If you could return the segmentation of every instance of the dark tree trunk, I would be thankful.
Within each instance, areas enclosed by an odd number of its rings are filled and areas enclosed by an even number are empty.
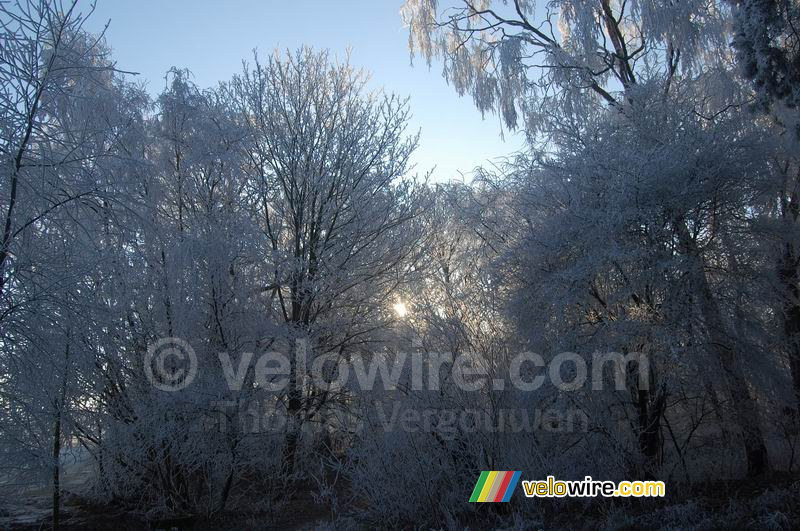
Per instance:
[[[57,408],[53,432],[53,446],[52,457],[53,461],[52,496],[52,510],[53,530],[58,531],[60,527],[60,461],[59,461],[61,445],[61,413],[60,408]]]
[[[676,227],[681,245],[690,261],[689,270],[692,286],[692,292],[696,294],[700,314],[707,336],[709,349],[720,362],[726,386],[732,400],[732,409],[735,421],[742,431],[747,463],[747,475],[751,477],[765,472],[769,467],[767,451],[760,425],[756,398],[752,394],[743,370],[740,355],[731,339],[732,335],[726,327],[720,308],[711,290],[706,274],[703,258],[688,230],[685,220],[676,220]]]
[[[657,467],[661,451],[661,419],[663,415],[666,403],[666,394],[662,388],[655,395],[648,389],[639,389],[638,395],[639,447],[645,459],[644,471],[645,479],[655,479],[654,472]]]
[[[800,410],[800,290],[798,286],[798,257],[793,245],[787,242],[779,271],[779,275],[783,290],[783,324],[786,340],[793,387],[798,410]]]

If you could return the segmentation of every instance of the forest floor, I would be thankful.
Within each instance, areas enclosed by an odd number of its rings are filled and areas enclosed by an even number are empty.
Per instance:
[[[626,500],[621,503],[615,498],[605,505],[582,506],[578,501],[567,507],[572,510],[549,511],[545,509],[541,521],[545,529],[604,529],[622,531],[645,529],[674,530],[697,530],[766,529],[785,530],[800,529],[800,474],[773,472],[751,480],[714,481],[698,483],[683,491],[667,490],[668,494],[664,499],[643,498],[636,500]]]
[[[324,524],[329,520],[328,508],[316,504],[308,491],[297,492],[290,501],[273,513],[226,512],[212,519],[201,517],[171,518],[148,518],[144,515],[132,513],[119,506],[94,504],[81,497],[70,494],[64,495],[61,510],[61,530],[77,530],[116,531],[127,529],[178,531],[193,531],[271,529],[281,529],[292,530],[311,529]],[[0,509],[0,530],[28,530],[51,529],[52,523],[49,496],[37,493],[31,493],[22,501],[14,503],[5,501]]]
[[[507,506],[489,506],[480,519],[465,523],[464,529],[603,529],[623,531],[641,529],[683,530],[748,529],[800,529],[800,474],[772,473],[753,480],[718,481],[696,484],[689,490],[660,500],[646,499],[621,504],[617,499],[606,504],[588,503],[583,500],[561,501],[550,504],[537,500],[537,505],[530,514],[503,515]],[[91,529],[101,531],[118,531],[122,529],[138,529],[174,531],[190,531],[272,529],[298,530],[313,529],[375,529],[376,523],[362,525],[356,519],[348,518],[331,521],[329,508],[315,503],[309,489],[298,487],[296,493],[272,513],[226,512],[212,519],[201,518],[149,519],[142,515],[131,514],[120,507],[93,504],[74,494],[64,493],[62,508],[62,529]],[[0,529],[19,530],[48,529],[51,525],[48,492],[31,491],[24,501],[16,503],[5,501],[0,506]],[[522,499],[516,507],[524,509],[530,500]]]

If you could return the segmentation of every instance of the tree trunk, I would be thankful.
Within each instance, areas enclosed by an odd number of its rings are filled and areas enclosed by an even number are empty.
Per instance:
[[[661,450],[661,420],[666,404],[666,394],[662,388],[655,395],[648,389],[639,389],[637,403],[639,427],[639,447],[645,459],[644,468],[645,479],[655,479],[654,472],[658,466],[658,461]]]
[[[56,411],[56,415],[53,432],[53,445],[52,460],[53,458],[52,510],[53,530],[58,531],[60,527],[60,465],[61,433],[61,411],[59,406]]]
[[[765,472],[768,467],[768,457],[766,447],[760,426],[756,399],[752,394],[742,370],[741,364],[734,347],[730,341],[730,335],[726,330],[718,306],[711,293],[703,271],[696,275],[700,290],[700,310],[707,329],[711,349],[720,362],[727,388],[731,396],[735,420],[742,430],[747,462],[747,475],[752,476]]]
[[[52,459],[53,459],[52,496],[52,511],[53,527],[54,531],[58,530],[60,526],[60,457],[62,430],[62,410],[65,404],[70,354],[70,331],[67,332],[64,361],[65,361],[60,393],[55,402]]]
[[[221,495],[219,509],[221,512],[224,511],[229,497],[233,479],[234,474],[233,465],[232,463],[232,468],[229,472],[226,478]]]
[[[676,225],[680,242],[690,261],[690,272],[693,291],[696,295],[700,312],[708,337],[710,350],[720,362],[726,386],[731,396],[734,419],[742,431],[747,463],[747,475],[751,477],[765,472],[768,468],[768,454],[759,422],[757,402],[751,392],[742,368],[739,354],[731,340],[732,334],[727,330],[721,312],[712,292],[707,279],[703,259],[683,220],[677,220]]]
[[[779,276],[783,291],[783,325],[787,346],[792,381],[797,407],[800,411],[800,290],[798,286],[798,258],[794,246],[790,243],[786,243],[784,252],[779,269]]]
[[[284,457],[284,470],[287,476],[294,474],[297,449],[299,442],[302,421],[303,397],[303,384],[302,379],[299,375],[299,371],[304,371],[304,368],[298,367],[298,350],[299,346],[296,341],[293,350],[293,354],[290,360],[290,372],[288,385],[287,424],[287,430],[286,445]]]

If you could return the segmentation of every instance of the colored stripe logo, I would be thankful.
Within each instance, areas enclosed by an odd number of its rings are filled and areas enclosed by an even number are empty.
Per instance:
[[[519,480],[521,473],[520,471],[483,471],[480,476],[476,484],[469,501],[472,502],[508,502],[515,487]]]

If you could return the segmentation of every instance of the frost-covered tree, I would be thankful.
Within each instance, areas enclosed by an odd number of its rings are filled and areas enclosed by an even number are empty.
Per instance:
[[[304,48],[289,55],[272,54],[264,63],[258,58],[230,83],[236,109],[248,132],[245,150],[249,161],[242,168],[248,178],[256,225],[269,240],[265,259],[270,267],[259,284],[275,318],[284,324],[283,348],[294,350],[298,340],[309,341],[315,355],[328,354],[347,356],[355,349],[367,349],[376,339],[375,333],[389,317],[393,291],[412,273],[419,233],[414,221],[423,204],[422,190],[409,175],[409,158],[417,143],[417,136],[406,136],[409,113],[407,102],[395,96],[366,90],[367,76],[344,63],[333,63],[327,53]],[[335,392],[308,392],[297,378],[296,356],[292,355],[286,410],[292,421],[291,430],[298,430],[304,421],[315,417],[337,398]],[[289,471],[294,467],[297,434],[290,431],[286,449]]]
[[[591,220],[590,215],[616,215],[622,205],[604,205],[608,175],[622,171],[619,192],[635,203],[640,184],[635,180],[642,163],[634,155],[654,149],[674,150],[673,158],[687,157],[681,150],[690,148],[680,137],[659,138],[650,132],[666,128],[667,134],[683,134],[689,117],[698,132],[715,124],[720,115],[743,106],[749,98],[730,73],[725,28],[729,15],[725,4],[714,2],[571,2],[474,2],[466,1],[441,9],[436,1],[409,1],[404,8],[412,52],[420,51],[427,60],[442,58],[445,76],[460,93],[470,92],[480,110],[498,112],[508,127],[516,127],[521,112],[525,131],[537,153],[532,164],[523,163],[523,179],[532,178],[527,168],[545,167],[568,159],[559,182],[567,196],[541,199],[559,205],[573,201],[574,171],[583,166],[588,149],[598,148],[603,158],[588,157],[594,162],[592,182],[601,187],[574,225],[557,224],[582,231],[607,226]],[[705,249],[697,238],[705,235],[707,222],[688,214],[694,207],[687,205],[666,206],[672,219],[664,220],[674,231],[669,242],[649,241],[650,253],[664,245],[676,246],[685,265],[682,279],[692,279],[689,295],[710,338],[704,348],[715,357],[726,375],[725,389],[734,395],[734,417],[743,431],[749,473],[756,474],[767,468],[766,447],[759,425],[758,404],[740,367],[749,347],[728,344],[724,312],[720,309],[717,290],[705,269],[719,258],[704,255]],[[653,459],[659,450],[654,447],[665,397],[639,391],[639,430],[643,453]],[[577,283],[567,277],[546,285],[549,290],[564,287],[570,290],[553,299],[559,308],[575,290],[602,306],[609,303],[594,282]],[[651,280],[638,289],[628,287],[625,313],[649,322],[648,292],[655,287]],[[651,266],[640,263],[628,270],[620,265],[624,258],[639,259],[640,250],[628,249],[608,267],[614,282],[628,282]],[[688,185],[703,181],[692,168],[676,169],[671,179],[664,179],[662,194],[681,196]],[[653,339],[634,335],[614,348],[630,351],[657,347]],[[590,312],[590,322],[606,312],[585,309],[585,302],[573,301],[576,312]],[[590,252],[585,267],[603,267],[601,256]],[[541,239],[548,230],[533,227],[526,238]],[[721,163],[710,146],[707,162],[712,168]],[[569,256],[590,251],[557,247]],[[531,285],[522,297],[532,297],[539,288]],[[520,278],[525,286],[539,266]],[[673,105],[683,110],[677,117],[667,112]],[[746,208],[746,201],[739,197],[738,208]],[[763,164],[768,155],[755,154]],[[595,237],[596,242],[606,242],[608,237]],[[587,217],[585,227],[577,221]]]
[[[774,201],[769,215],[773,222],[768,234],[775,247],[772,251],[777,265],[780,299],[776,307],[777,313],[782,316],[784,336],[798,404],[800,408],[800,289],[798,285],[800,274],[798,256],[798,187],[800,183],[797,156],[797,148],[800,137],[800,114],[797,109],[800,98],[800,38],[798,27],[800,23],[800,4],[794,0],[748,1],[733,1],[733,44],[739,69],[755,90],[755,107],[769,116],[776,126],[789,132],[777,143],[780,147],[774,158],[776,179],[767,193]]]
[[[512,502],[499,511],[463,502],[479,470],[521,469],[535,477],[627,479],[658,478],[673,483],[794,468],[800,389],[800,250],[797,134],[797,1],[760,1],[552,0],[407,0],[403,9],[412,48],[431,65],[440,59],[446,79],[487,113],[528,134],[528,149],[459,183],[429,185],[413,175],[411,159],[419,137],[408,133],[409,101],[370,87],[369,76],[327,53],[307,49],[255,58],[230,80],[203,90],[181,67],[168,70],[163,88],[152,98],[114,65],[103,35],[88,35],[75,1],[21,0],[0,5],[0,492],[24,495],[45,485],[52,493],[53,527],[59,528],[70,457],[80,453],[93,500],[154,518],[252,511],[265,518],[313,480],[333,512],[378,527],[515,527],[531,506]],[[515,365],[523,352],[551,361],[566,351],[577,352],[592,370],[584,387],[570,391],[547,380],[530,388],[543,367]],[[192,351],[197,371],[187,388],[169,389],[171,369],[184,369],[174,351],[158,352],[159,344]],[[274,391],[253,362],[269,350],[290,358]],[[309,368],[323,356],[325,378],[334,380],[338,361],[351,361],[348,386],[310,382]],[[369,391],[369,365],[406,362],[393,389],[382,371]],[[628,355],[594,380],[596,353]],[[421,390],[407,369],[423,367]],[[406,428],[405,412],[422,422]],[[537,517],[550,512],[546,503],[536,505]],[[561,367],[564,381],[577,373]]]
[[[779,360],[770,354],[772,325],[758,316],[768,310],[771,299],[759,291],[759,271],[769,264],[748,256],[758,256],[758,241],[745,234],[760,222],[750,211],[771,171],[763,162],[769,153],[769,145],[759,141],[759,129],[744,127],[748,116],[743,111],[721,114],[711,122],[695,114],[696,91],[682,87],[677,96],[663,103],[658,93],[648,100],[649,113],[632,120],[613,115],[592,125],[580,148],[543,162],[543,168],[519,175],[529,205],[525,210],[533,225],[516,254],[521,265],[510,271],[527,287],[519,298],[522,307],[518,315],[529,315],[536,306],[563,317],[549,324],[553,331],[537,339],[553,342],[556,350],[647,352],[653,379],[648,388],[634,388],[630,398],[643,455],[655,461],[662,452],[658,443],[666,397],[692,384],[713,403],[719,393],[733,397],[724,417],[731,415],[743,433],[750,473],[759,473],[766,465],[766,452],[759,414],[758,386],[779,372]],[[691,368],[691,373],[674,380],[675,364]],[[746,315],[738,307],[750,307]]]
[[[444,5],[435,0],[409,0],[401,11],[410,31],[409,43],[413,53],[420,53],[430,66],[433,58],[442,59],[444,75],[460,94],[471,94],[479,110],[496,112],[510,128],[522,126],[531,138],[555,135],[567,120],[579,121],[584,117],[630,98],[629,89],[637,85],[658,82],[667,92],[675,77],[696,72],[715,59],[724,44],[724,6],[702,0],[673,3],[645,0],[619,2],[610,0],[581,1],[561,0],[546,2],[519,0],[496,2],[489,0],[466,0]]]
[[[124,176],[116,173],[125,154],[121,142],[137,124],[139,92],[123,82],[111,61],[102,37],[89,35],[83,29],[85,18],[73,2],[23,2],[0,5],[0,86],[0,202],[3,214],[3,234],[0,246],[0,297],[2,301],[0,365],[3,417],[0,429],[4,459],[3,474],[30,482],[46,470],[52,479],[54,528],[59,526],[61,448],[75,433],[84,398],[90,390],[98,350],[92,338],[102,330],[96,305],[90,302],[99,289],[97,272],[102,259],[94,232],[100,228],[106,206],[125,197]]]
[[[733,45],[737,53],[737,61],[745,77],[753,82],[756,87],[759,103],[766,107],[782,104],[795,109],[800,102],[800,37],[798,27],[800,23],[800,4],[795,0],[730,0],[733,5],[733,24],[734,28]]]

